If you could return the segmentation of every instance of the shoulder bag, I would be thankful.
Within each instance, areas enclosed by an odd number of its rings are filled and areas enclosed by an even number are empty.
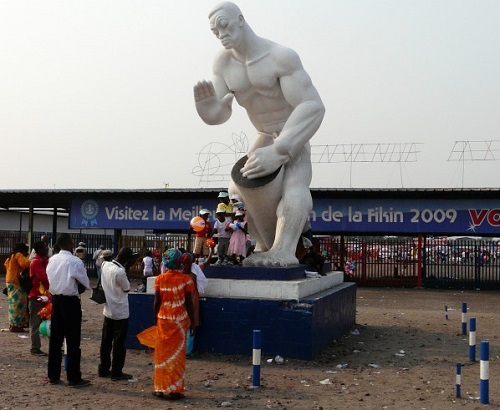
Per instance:
[[[90,299],[98,304],[101,304],[106,303],[106,299],[104,291],[101,284],[101,281],[99,280],[96,287],[92,289],[92,294],[90,298]]]

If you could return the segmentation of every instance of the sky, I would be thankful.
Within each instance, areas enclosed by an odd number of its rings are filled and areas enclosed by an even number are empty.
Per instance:
[[[242,108],[233,104],[233,116],[224,124],[212,127],[203,123],[195,111],[192,86],[201,79],[211,79],[212,61],[222,46],[209,29],[208,13],[218,1],[124,0],[46,0],[42,1],[0,0],[0,136],[3,146],[0,161],[0,189],[117,189],[210,188],[227,186],[231,166],[255,137],[255,131]],[[500,161],[500,0],[487,0],[241,0],[236,2],[255,33],[295,50],[323,100],[327,112],[320,128],[311,141],[313,153],[336,152],[326,164],[313,155],[313,188],[499,188]],[[379,155],[388,150],[402,155]]]

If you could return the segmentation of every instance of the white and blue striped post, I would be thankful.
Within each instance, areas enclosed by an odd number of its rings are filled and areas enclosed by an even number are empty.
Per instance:
[[[466,323],[467,317],[467,304],[466,302],[462,302],[462,335],[466,335],[467,333],[467,321]]]
[[[252,371],[252,387],[260,387],[260,377],[261,355],[261,330],[253,330],[253,353],[252,362],[253,366]]]
[[[456,396],[457,398],[461,398],[461,363],[457,363],[456,370]]]
[[[480,346],[480,404],[489,404],[489,341],[481,341]]]
[[[445,316],[446,320],[449,320],[448,313],[448,307],[449,306],[445,305]]]
[[[474,362],[475,360],[476,362],[476,318],[470,318],[469,323],[470,327],[469,334],[469,360]]]

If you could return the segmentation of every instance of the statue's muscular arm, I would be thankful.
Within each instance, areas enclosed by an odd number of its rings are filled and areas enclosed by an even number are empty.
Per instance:
[[[269,174],[298,154],[304,145],[310,140],[321,124],[325,111],[322,101],[309,76],[305,71],[297,54],[292,50],[278,45],[272,53],[274,68],[277,72],[283,96],[293,109],[274,144],[254,150],[241,171],[244,176],[251,179],[262,177]]]
[[[215,61],[214,66],[213,82],[204,80],[197,83],[194,87],[194,96],[197,112],[204,122],[210,125],[216,125],[224,123],[231,117],[232,111],[232,101],[234,96],[227,86],[222,76],[221,71],[224,64],[225,58],[222,53]]]

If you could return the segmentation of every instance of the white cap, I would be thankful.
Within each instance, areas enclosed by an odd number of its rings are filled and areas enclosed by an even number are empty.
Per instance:
[[[207,209],[201,209],[199,213],[201,215],[210,214],[210,211]]]

